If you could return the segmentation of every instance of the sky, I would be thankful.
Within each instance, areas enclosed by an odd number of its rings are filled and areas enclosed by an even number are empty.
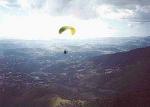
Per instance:
[[[88,38],[109,37],[140,36],[150,36],[150,30],[149,32],[150,24],[150,0],[0,0],[0,38],[13,39],[34,39],[47,40],[53,38],[59,38],[60,36],[58,33],[59,28],[65,25],[74,26],[77,30],[76,34],[75,34],[77,38]],[[66,32],[61,37],[65,36],[69,37],[70,33]]]

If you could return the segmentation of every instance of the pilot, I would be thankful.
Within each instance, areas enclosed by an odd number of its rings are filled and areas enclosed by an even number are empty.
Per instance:
[[[67,54],[69,52],[66,50],[64,50],[64,54]]]

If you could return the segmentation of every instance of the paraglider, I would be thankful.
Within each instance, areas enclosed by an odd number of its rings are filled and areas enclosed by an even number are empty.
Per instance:
[[[70,30],[71,35],[74,35],[76,33],[76,29],[74,27],[70,26],[62,26],[59,30],[59,34],[62,34],[64,31],[69,30]],[[68,52],[65,48],[64,53],[65,54],[69,53]]]
[[[59,29],[59,34],[62,34],[64,31],[69,30],[70,30],[71,35],[74,35],[76,33],[76,29],[74,27],[70,26],[64,26]]]

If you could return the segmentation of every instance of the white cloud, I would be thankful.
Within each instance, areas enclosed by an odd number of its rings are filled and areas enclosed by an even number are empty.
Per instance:
[[[0,0],[0,35],[7,35],[7,37],[13,35],[12,37],[28,39],[32,38],[33,39],[40,38],[44,39],[48,39],[54,37],[59,37],[57,32],[60,26],[67,25],[74,25],[77,29],[77,37],[92,37],[111,36],[129,34],[135,34],[139,33],[135,27],[130,31],[131,25],[125,22],[132,20],[140,21],[149,22],[149,16],[150,18],[149,12],[150,8],[146,3],[142,3],[142,5],[138,4],[137,0],[131,1],[127,0],[125,1],[121,0],[115,1],[117,0]],[[132,26],[137,26],[133,22]],[[148,34],[148,29],[144,31]],[[144,30],[140,30],[142,34]]]
[[[99,16],[103,18],[112,19],[117,19],[117,20],[131,17],[134,17],[134,12],[132,10],[126,9],[117,9],[114,7],[110,5],[102,5],[98,6],[96,10]]]

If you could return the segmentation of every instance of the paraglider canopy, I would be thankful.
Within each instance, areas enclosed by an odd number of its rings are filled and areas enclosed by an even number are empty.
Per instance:
[[[74,35],[76,33],[76,29],[74,27],[70,26],[62,26],[59,30],[59,34],[62,34],[64,31],[69,30],[70,30],[71,35]]]

